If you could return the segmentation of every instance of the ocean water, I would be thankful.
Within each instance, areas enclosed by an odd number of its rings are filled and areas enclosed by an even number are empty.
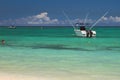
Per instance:
[[[5,40],[5,45],[0,44],[0,72],[4,72],[14,74],[20,74],[33,76],[40,77],[38,76],[47,77],[51,80],[54,78],[56,80],[119,80],[120,78],[120,27],[114,27],[116,26],[111,27],[107,26],[108,27],[98,27],[94,28],[97,32],[97,36],[94,38],[86,38],[76,37],[74,32],[72,28],[70,27],[46,27],[40,28],[42,27],[18,27],[15,29],[9,29],[6,27],[0,27],[0,40]]]

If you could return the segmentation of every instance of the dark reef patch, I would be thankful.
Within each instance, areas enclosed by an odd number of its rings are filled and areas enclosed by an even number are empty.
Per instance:
[[[75,50],[80,51],[94,51],[92,50],[81,48],[80,48],[72,47],[74,48],[68,47],[65,45],[59,45],[55,44],[57,45],[51,45],[53,44],[49,45],[51,44],[47,45],[40,44],[34,45],[17,45],[13,44],[9,44],[5,46],[12,47],[23,47],[35,49],[43,49],[41,48],[45,49],[49,49],[60,50],[73,50],[77,51]]]
[[[120,46],[112,46],[111,47],[107,47],[104,49],[108,50],[111,50],[120,51]]]

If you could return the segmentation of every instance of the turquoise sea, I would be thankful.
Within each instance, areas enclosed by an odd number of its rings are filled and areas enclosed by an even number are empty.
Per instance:
[[[97,31],[97,36],[94,38],[86,38],[76,37],[74,32],[72,28],[70,27],[18,27],[15,29],[9,29],[6,27],[0,27],[0,40],[5,40],[5,45],[2,45],[0,41],[0,72],[4,72],[13,74],[20,74],[34,76],[38,77],[40,76],[45,77],[49,77],[50,80],[53,78],[56,80],[119,80],[120,78],[120,27],[114,27],[116,26],[111,27],[107,26],[106,27],[102,26],[103,27],[96,27],[93,29]]]

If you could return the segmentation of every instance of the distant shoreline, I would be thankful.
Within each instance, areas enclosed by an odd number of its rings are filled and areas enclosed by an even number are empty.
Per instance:
[[[18,27],[73,27],[71,26],[15,26]],[[115,28],[119,27],[120,27],[120,26],[94,26],[97,27],[106,27],[104,28],[109,27],[117,27]],[[0,26],[1,27],[10,27],[8,26]],[[88,25],[88,27],[89,27],[89,26]]]

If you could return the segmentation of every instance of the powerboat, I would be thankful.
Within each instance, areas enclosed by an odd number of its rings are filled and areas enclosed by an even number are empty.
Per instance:
[[[86,22],[88,15],[89,14],[87,14],[83,23],[76,23],[74,26],[73,24],[70,20],[68,16],[67,16],[65,12],[62,13],[65,15],[69,22],[72,26],[76,35],[76,36],[81,37],[87,37],[92,38],[90,37],[95,37],[97,33],[95,32],[97,31],[91,29],[97,24],[97,23],[101,21],[101,19],[105,17],[108,13],[108,10],[104,15],[97,20],[93,25],[88,28],[90,29],[86,29],[86,26],[89,24],[87,23]]]
[[[79,23],[76,23],[76,25],[74,29],[74,32],[75,32],[76,36],[79,36],[79,37],[95,37],[96,36],[96,31],[93,30],[87,30],[85,25],[79,25]],[[78,26],[79,25],[79,26]]]

